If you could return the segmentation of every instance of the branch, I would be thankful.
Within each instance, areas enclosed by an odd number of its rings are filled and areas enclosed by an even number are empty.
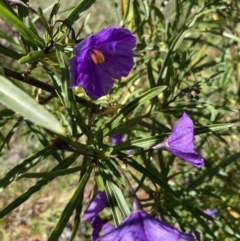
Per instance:
[[[50,93],[53,97],[57,97],[57,94],[53,86],[50,85],[40,81],[30,76],[25,76],[25,75],[12,70],[4,67],[4,72],[7,77],[13,78],[20,81],[25,83],[42,89]],[[77,103],[81,104],[86,107],[90,108],[94,113],[98,112],[99,108],[99,107],[97,104],[93,103],[75,95],[75,100],[76,98]]]

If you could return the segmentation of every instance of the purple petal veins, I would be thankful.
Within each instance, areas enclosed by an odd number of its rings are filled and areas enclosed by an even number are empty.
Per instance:
[[[190,241],[194,241],[194,237],[190,234],[181,232],[176,229],[168,224],[161,221],[155,218],[143,211],[140,210],[131,214],[115,229],[104,235],[97,240],[102,241],[118,241],[122,240],[133,241],[173,241],[183,240]]]
[[[133,49],[136,45],[136,39],[129,30],[123,28],[113,27],[108,27],[95,34],[92,34],[77,45],[74,50],[75,56],[70,60],[71,86],[73,88],[80,85],[82,86],[91,99],[96,99],[107,94],[113,85],[113,79],[119,79],[128,75],[133,66]]]

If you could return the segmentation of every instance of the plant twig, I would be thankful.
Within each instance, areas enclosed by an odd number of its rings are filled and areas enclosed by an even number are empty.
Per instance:
[[[27,84],[40,88],[52,94],[53,97],[57,97],[57,94],[53,86],[38,80],[30,76],[25,76],[25,75],[4,67],[4,74],[8,77],[12,78]],[[81,104],[86,107],[90,108],[94,113],[98,113],[99,107],[98,105],[92,102],[85,100],[85,99],[75,95],[75,100],[76,98],[77,103]],[[11,79],[10,80],[11,82]]]

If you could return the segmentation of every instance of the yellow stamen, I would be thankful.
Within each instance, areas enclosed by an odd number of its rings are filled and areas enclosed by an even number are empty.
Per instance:
[[[99,51],[94,49],[93,51],[94,53],[90,55],[91,58],[95,64],[103,63],[105,60],[105,58],[103,54],[101,54],[103,53]]]

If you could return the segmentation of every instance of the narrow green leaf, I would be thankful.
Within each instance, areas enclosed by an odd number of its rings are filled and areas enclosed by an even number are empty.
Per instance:
[[[61,87],[60,88],[61,94],[64,100],[64,105],[69,108],[70,107],[69,94],[70,96],[69,88],[70,84],[69,79],[70,75],[69,72],[69,68],[66,57],[64,51],[64,46],[58,44],[57,43],[55,47],[56,49],[56,55],[58,59],[59,65],[61,72],[61,80],[58,80],[57,84]]]
[[[74,95],[72,91],[69,87],[70,87],[70,82],[69,80],[70,76],[69,71],[69,67],[68,63],[64,49],[62,45],[56,45],[56,51],[59,64],[61,71],[61,81],[57,80],[53,78],[51,79],[55,82],[55,86],[57,85],[59,86],[57,90],[58,90],[59,95],[61,95],[64,102],[64,104],[67,108],[72,121],[72,133],[74,137],[78,134],[77,127],[78,126],[81,128],[82,132],[86,134],[88,133],[88,129],[83,118],[82,117],[76,105],[76,101]]]
[[[41,8],[38,8],[38,14],[42,22],[42,23],[44,26],[50,37],[52,35],[52,31],[51,31],[48,23]]]
[[[47,146],[51,145],[51,140],[48,140],[47,136],[45,135],[47,134],[41,131],[41,127],[38,126],[33,124],[33,123],[27,120],[25,120],[25,122],[30,130],[33,134],[43,146],[47,147]],[[59,152],[53,152],[52,155],[59,163],[63,161],[62,157],[57,153]]]
[[[112,174],[112,176],[114,176],[119,184],[120,184],[125,187],[126,186],[125,181],[122,175],[119,171],[119,167],[114,165],[112,161],[109,159],[107,157],[105,161],[107,166],[108,166],[109,172],[113,173]]]
[[[20,54],[0,44],[0,53],[4,55],[13,59],[17,60],[23,57],[23,54]]]
[[[12,83],[2,76],[0,76],[0,102],[8,107],[13,110],[17,112],[24,117],[28,119],[34,123],[52,131],[61,135],[65,134],[64,133],[64,129],[58,121],[55,116],[54,116],[42,106],[37,103],[28,95],[23,91],[17,87]]]
[[[168,136],[168,134],[162,134],[164,135],[160,135],[152,137],[147,138],[139,139],[132,141],[128,141],[120,143],[120,144],[113,147],[114,151],[126,150],[138,148],[149,148],[154,145],[158,143],[159,143],[164,140],[164,138]]]
[[[21,175],[20,175],[18,179],[25,178],[54,178],[60,176],[67,175],[80,171],[85,168],[88,164],[86,163],[80,166],[75,167],[62,170],[53,171],[49,172],[33,173],[25,173]]]
[[[53,3],[49,5],[44,9],[43,10],[44,15],[45,14],[49,11],[54,7],[55,3]],[[32,18],[31,22],[33,23],[37,22],[40,18],[38,15],[36,15]]]
[[[18,62],[21,64],[29,63],[33,63],[37,61],[38,61],[45,56],[45,53],[41,51],[32,51],[34,52],[30,52],[28,55],[21,57],[23,58],[20,58]]]
[[[68,221],[77,205],[80,197],[81,196],[88,181],[92,170],[92,167],[89,167],[84,175],[81,179],[77,188],[72,197],[68,203],[63,211],[61,216],[51,235],[48,240],[49,241],[54,241],[58,240],[63,230],[67,224]]]
[[[18,128],[22,120],[22,117],[20,117],[12,127],[4,139],[4,140],[0,145],[0,153],[1,155],[4,148],[6,144],[7,145],[8,145],[13,135],[14,135]]]
[[[117,186],[112,182],[109,181],[109,187],[111,190],[117,202],[119,208],[123,215],[126,217],[130,215],[130,210],[126,201],[126,199],[123,195],[122,191],[120,190],[118,186]]]
[[[118,113],[114,115],[111,119],[106,125],[103,130],[103,134],[104,136],[108,135],[110,131],[117,127],[120,121],[123,119],[134,110],[157,95],[167,88],[167,86],[158,86],[160,87],[156,87],[144,93],[140,96],[136,98],[131,102],[121,109]]]
[[[0,111],[0,120],[9,118],[13,117],[14,113],[15,114],[12,110],[8,109],[4,109]]]
[[[68,24],[73,25],[87,9],[89,9],[96,0],[82,0],[70,13],[67,17],[66,20],[67,23],[68,21]]]
[[[121,0],[121,5],[122,11],[123,17],[122,15],[123,21],[124,23],[128,24],[128,19],[132,19],[133,15],[132,17],[133,12],[131,11],[132,9],[131,1],[127,1]]]
[[[72,230],[71,237],[70,235],[69,241],[73,241],[74,240],[77,233],[78,232],[81,221],[81,215],[83,204],[83,197],[82,197],[81,196],[77,205],[75,213],[74,224]],[[83,196],[83,193],[82,195]]]
[[[141,17],[142,15],[140,14],[141,10],[139,1],[135,0],[133,0],[131,6],[132,4],[133,10],[133,14],[134,14],[133,18],[135,23],[135,27],[136,25],[137,27],[136,31],[135,31],[138,37],[138,41],[141,43],[145,42],[143,37],[144,35],[143,29],[144,21]]]
[[[204,174],[201,177],[194,181],[189,184],[188,189],[189,190],[193,190],[202,184],[205,183],[206,180],[209,181],[215,176],[219,173],[219,170],[224,169],[228,166],[234,162],[238,160],[240,160],[240,152],[239,152],[235,154],[226,159],[216,166],[212,168]]]
[[[156,86],[156,85],[152,71],[151,60],[151,58],[148,62],[147,67],[148,78],[151,88],[157,87]]]
[[[51,80],[54,88],[63,105],[65,106],[65,102],[64,98],[65,100],[64,92],[62,90],[62,83],[60,79],[55,72],[51,69],[45,66],[43,66],[43,67]]]
[[[108,198],[109,205],[110,205],[114,221],[115,225],[116,226],[117,226],[121,223],[122,219],[122,216],[116,200],[114,196],[114,194],[111,188],[111,184],[110,184],[109,180],[106,180],[106,183],[105,188],[106,194]]]
[[[15,49],[22,50],[24,49],[18,44],[20,43],[17,43],[15,38],[8,36],[7,33],[4,32],[0,30],[0,37],[1,39],[5,39],[8,43],[9,44]]]
[[[149,6],[150,4],[146,1],[148,0],[144,0],[142,1],[145,12],[145,19],[147,20],[149,17],[150,11]]]
[[[172,133],[164,133],[166,134],[159,135],[152,137],[145,138],[132,141],[128,141],[120,143],[120,144],[113,147],[114,152],[116,151],[133,149],[136,148],[148,148],[161,142],[171,134]],[[204,134],[206,133],[224,130],[233,126],[235,125],[231,123],[222,123],[220,124],[216,124],[210,125],[203,127],[195,128],[194,131],[194,135]]]
[[[96,0],[81,0],[76,7],[71,11],[67,17],[64,22],[71,26],[78,20],[85,11],[91,7],[94,2],[96,2]],[[63,34],[69,30],[69,28],[65,25],[67,24],[62,23],[59,28],[55,31],[54,36],[56,36],[60,33],[60,29],[63,33],[60,38],[65,35]]]
[[[98,166],[95,166],[94,170],[95,172],[95,176],[94,174],[95,181],[99,190],[104,191],[104,184],[105,186],[103,178],[101,174]]]
[[[20,175],[39,163],[40,162],[53,153],[57,151],[56,150],[49,146],[39,151],[23,161],[22,163],[16,166],[7,173],[0,181],[0,192],[2,192],[9,184],[17,179]]]
[[[59,10],[60,6],[60,0],[58,0],[58,2],[54,4],[54,5],[51,11],[48,23],[51,23],[53,19],[57,14]]]
[[[129,131],[132,127],[136,126],[139,122],[141,122],[143,117],[141,115],[140,117],[136,117],[129,120],[128,120],[122,124],[118,126],[118,127],[113,130],[112,129],[109,133],[109,135],[115,134],[122,133]]]
[[[234,124],[232,123],[223,123],[219,124],[214,124],[203,127],[195,128],[194,130],[194,134],[196,135],[212,132],[221,131],[234,126]]]
[[[30,198],[30,196],[34,193],[38,191],[44,186],[54,179],[55,178],[44,178],[40,180],[35,184],[35,185],[30,188],[24,193],[22,194],[0,212],[0,218],[2,218],[3,217],[16,208]],[[80,155],[76,154],[73,154],[67,158],[62,162],[52,169],[52,171],[58,170],[65,169],[71,165],[76,159]]]
[[[24,6],[23,6],[20,4],[18,4],[17,7],[18,11],[18,15],[21,20],[24,20],[24,18],[27,18],[29,14],[29,9]],[[26,0],[22,2],[28,3],[30,1]]]
[[[147,169],[141,165],[137,163],[134,159],[130,158],[128,158],[127,164],[128,164],[137,170],[142,174],[146,175],[147,177],[153,181],[153,183],[157,183],[160,186],[177,200],[181,202],[183,201],[178,197],[178,196],[168,185],[164,183],[161,179],[154,175],[155,174],[151,172]]]
[[[26,41],[32,46],[35,46],[36,48],[36,42],[38,42],[38,44],[42,46],[43,49],[44,45],[44,42],[38,35],[33,32],[15,15],[7,4],[3,1],[1,1],[0,4],[0,17],[1,17],[6,20],[9,24],[13,25],[21,34]]]
[[[224,32],[221,34],[225,37],[237,42],[240,42],[240,38],[232,34],[225,32]]]

